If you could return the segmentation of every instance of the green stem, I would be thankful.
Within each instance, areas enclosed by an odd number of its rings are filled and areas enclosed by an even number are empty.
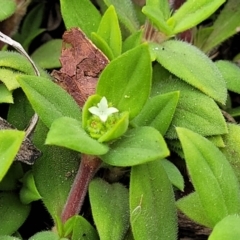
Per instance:
[[[102,163],[100,159],[95,156],[87,155],[82,154],[82,157],[80,165],[71,189],[67,200],[61,215],[62,222],[64,223],[70,218],[75,215],[79,214],[85,198],[89,183],[99,168],[101,164]]]

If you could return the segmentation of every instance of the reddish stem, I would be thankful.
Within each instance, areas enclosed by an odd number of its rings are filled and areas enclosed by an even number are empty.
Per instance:
[[[100,159],[95,156],[87,155],[82,154],[82,157],[80,165],[71,189],[67,200],[61,215],[62,222],[64,223],[70,218],[75,215],[77,215],[80,211],[85,198],[89,183],[99,168],[101,164],[102,163]]]

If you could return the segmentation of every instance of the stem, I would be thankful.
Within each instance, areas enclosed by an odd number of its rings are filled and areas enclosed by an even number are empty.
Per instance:
[[[70,218],[75,215],[77,215],[80,211],[84,201],[88,187],[89,184],[92,178],[95,174],[99,168],[101,164],[102,163],[100,159],[95,156],[87,155],[82,154],[82,157],[80,165],[77,173],[75,178],[67,200],[61,215],[62,221],[64,223]]]

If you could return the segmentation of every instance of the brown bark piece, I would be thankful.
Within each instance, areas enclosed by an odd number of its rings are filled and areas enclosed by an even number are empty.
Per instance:
[[[61,86],[73,97],[80,107],[82,107],[89,96],[95,93],[96,85],[99,76],[102,71],[109,62],[107,58],[83,33],[79,28],[72,28],[65,32],[63,36],[63,42],[62,51],[61,55],[60,60],[62,67],[59,71],[54,70],[51,75],[52,75],[57,83]]]

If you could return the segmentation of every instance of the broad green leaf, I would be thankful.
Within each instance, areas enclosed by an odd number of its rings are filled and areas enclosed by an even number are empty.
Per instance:
[[[149,53],[147,45],[143,44],[127,52],[126,52],[119,57],[110,62],[101,74],[98,83],[96,93],[101,96],[105,96],[120,112],[129,111],[130,115],[130,119],[136,116],[141,110],[146,101],[149,96],[151,85],[151,62]],[[118,87],[123,86],[125,87]]]
[[[132,167],[130,181],[130,216],[131,226],[134,238],[135,239],[156,239],[173,240],[177,239],[177,223],[176,210],[172,186],[164,169],[161,163],[161,160],[157,160],[150,163],[140,165]]]
[[[195,192],[194,192],[180,199],[176,202],[176,205],[180,211],[184,213],[187,217],[191,219],[195,222],[199,223],[199,224],[207,227],[212,228],[213,226],[210,221],[209,221],[205,211],[200,201],[198,194]]]
[[[168,19],[168,25],[172,27],[175,34],[186,30],[195,26],[200,23],[214,13],[226,0],[197,0],[199,1],[192,0],[188,0]]]
[[[41,197],[36,187],[32,172],[31,170],[27,172],[22,179],[23,186],[22,187],[20,190],[20,199],[23,204],[28,204],[34,201],[40,200],[41,198]]]
[[[111,5],[104,14],[99,25],[97,32],[97,34],[101,36],[106,42],[112,51],[115,58],[121,54],[122,48],[122,38],[120,28],[118,21],[117,15],[114,7]]]
[[[11,165],[14,159],[17,154],[22,142],[23,141],[25,136],[25,132],[16,130],[0,130],[0,181],[1,181],[7,172]]]
[[[105,4],[109,7],[111,5],[113,5],[115,8],[119,19],[129,31],[131,33],[132,33],[138,30],[140,26],[136,16],[136,13],[131,0],[104,0]]]
[[[0,223],[0,235],[11,235],[16,232],[19,228],[25,221],[29,214],[30,210],[30,205],[26,205],[21,203],[17,194],[13,192],[1,192],[0,195],[0,210],[1,214]]]
[[[238,180],[240,184],[240,147],[239,149],[240,143],[240,137],[239,139],[240,133],[240,126],[238,125],[232,124],[228,124],[228,129],[229,133],[224,135],[223,138],[224,144],[225,142],[226,147],[221,149],[221,150],[226,157],[229,162],[232,166],[238,179]]]
[[[161,9],[151,6],[144,6],[142,10],[143,12],[151,21],[157,28],[159,31],[169,36],[173,35],[172,29],[171,29],[167,23],[162,11],[161,10]]]
[[[212,25],[213,30],[206,41],[205,41],[203,46],[202,49],[204,52],[208,52],[218,45],[222,42],[228,39],[235,34],[237,34],[239,26],[239,18],[240,10],[239,6],[240,4],[240,0],[228,0],[224,6],[223,10],[220,13],[218,17],[214,22],[213,27]]]
[[[162,14],[163,15],[165,20],[169,18],[170,14],[170,5],[168,0],[147,0],[146,2],[146,6],[150,6],[161,10]]]
[[[225,104],[227,97],[227,93],[226,84],[220,72],[216,66],[207,56],[194,46],[187,43],[175,40],[171,40],[165,42],[161,44],[151,44],[153,51],[156,55],[157,60],[162,66],[175,75],[214,99],[215,100],[223,104]]]
[[[60,68],[61,66],[59,59],[61,52],[62,44],[62,40],[60,39],[53,39],[40,46],[41,47],[37,48],[31,56],[34,62],[38,63],[39,66],[45,69],[47,69]]]
[[[81,126],[81,122],[75,119],[67,117],[63,117],[55,120],[51,126],[50,130],[48,133],[47,138],[45,143],[51,145],[56,145],[87,154],[94,155],[99,155],[106,154],[109,150],[108,146],[98,142],[98,141],[90,137],[84,130]]]
[[[46,78],[34,76],[20,75],[17,79],[30,102],[33,108],[38,114],[40,118],[46,126],[50,127],[53,121],[58,118],[65,116],[71,117],[80,120],[81,118],[81,112],[79,107],[77,104],[69,94],[59,86],[57,84]]]
[[[166,172],[171,183],[180,190],[183,191],[184,189],[184,180],[182,175],[176,166],[171,162],[166,159],[162,159],[164,160],[161,160],[161,164],[162,164]]]
[[[154,80],[153,88],[156,88],[160,94],[167,93],[174,91],[180,91],[180,96],[178,104],[170,126],[166,134],[166,137],[172,139],[177,138],[175,126],[184,127],[192,130],[204,136],[209,136],[223,134],[227,134],[227,128],[225,120],[217,104],[210,98],[196,89],[178,79],[169,78],[169,79],[159,81],[159,79]]]
[[[221,220],[214,228],[208,239],[209,240],[220,240],[240,239],[240,227],[239,229],[240,221],[240,216],[236,214],[237,215],[230,215]]]
[[[12,92],[7,89],[5,85],[0,83],[0,103],[13,103],[13,101]]]
[[[0,236],[0,240],[23,240],[21,239],[16,237],[4,235],[5,236]]]
[[[223,77],[226,82],[227,87],[229,90],[240,94],[240,69],[237,65],[230,62],[228,61],[220,60],[214,63],[216,64],[216,65],[220,71]]]
[[[83,238],[84,236],[84,240],[98,240],[99,238],[96,230],[86,219],[81,216],[77,215],[75,215],[67,221],[64,225],[64,233],[66,236],[71,235],[71,240],[78,240]]]
[[[15,72],[23,73],[31,75],[35,75],[34,69],[33,68],[30,62],[22,55],[16,52],[2,51],[0,51],[0,67],[3,68],[12,69],[12,71],[17,71]],[[41,76],[48,77],[50,76],[44,71],[41,68],[39,69]]]
[[[91,2],[90,0],[70,0],[72,1],[64,0],[60,0],[61,7],[61,11],[66,28],[69,29],[72,27],[79,27],[88,37],[89,39],[91,36],[91,32],[96,32],[101,19],[101,16],[99,12]]]
[[[164,94],[160,94],[152,98],[148,99],[148,100],[140,113],[137,117],[133,119],[132,124],[139,126],[151,126],[155,128],[163,135],[165,135],[165,134],[168,129],[170,125],[176,109],[179,97],[179,93],[177,90],[176,92],[172,92]]]
[[[6,1],[0,1],[0,21],[2,21],[8,18],[9,17],[15,12],[16,8],[16,2],[13,0],[10,0]]]
[[[79,166],[80,158],[78,153],[65,149],[53,146],[44,145],[45,140],[48,129],[45,126],[41,121],[39,121],[34,135],[33,142],[41,151],[43,153],[41,157],[37,160],[33,166],[33,174],[36,186],[39,193],[42,197],[43,203],[56,223],[56,218],[60,217],[72,184],[77,170]]]
[[[31,240],[62,240],[65,238],[59,238],[59,236],[57,235],[58,234],[52,231],[43,231],[38,233],[37,233],[30,238],[28,239]],[[66,237],[65,239],[67,240]]]
[[[89,188],[89,195],[93,218],[100,237],[100,239],[109,240],[122,240],[124,237],[129,227],[129,215],[128,190],[122,185],[118,183],[110,184],[106,182],[101,179],[95,179],[90,182]]]
[[[240,210],[240,193],[238,181],[231,166],[219,149],[212,143],[198,134],[184,128],[177,128],[177,132],[183,148],[185,159],[190,177],[196,191],[199,197],[201,205],[202,205],[211,226],[213,226],[223,218],[230,214],[238,213]]]
[[[19,83],[16,80],[16,76],[20,74],[17,72],[15,72],[9,69],[4,68],[0,68],[0,76],[1,82],[3,82],[9,91],[11,91],[15,89],[20,87]]]
[[[169,155],[169,151],[165,142],[162,136],[158,131],[151,127],[140,127],[132,129],[125,133],[123,137],[110,145],[110,149],[108,153],[99,157],[106,163],[115,166],[132,166],[156,160],[157,159],[163,159]]]

